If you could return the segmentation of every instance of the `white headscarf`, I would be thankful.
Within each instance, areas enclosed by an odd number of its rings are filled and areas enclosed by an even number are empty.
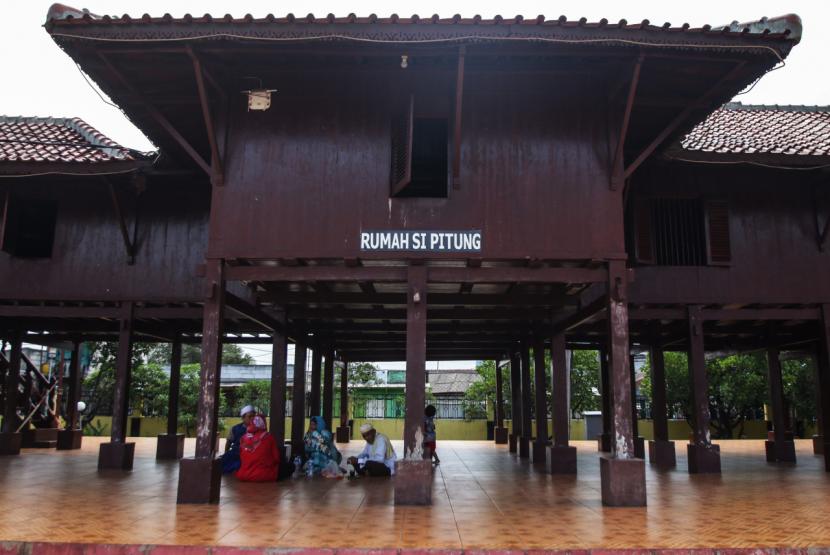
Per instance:
[[[359,429],[361,434],[365,434],[374,429],[373,425],[370,423],[365,423],[359,427],[361,428]]]

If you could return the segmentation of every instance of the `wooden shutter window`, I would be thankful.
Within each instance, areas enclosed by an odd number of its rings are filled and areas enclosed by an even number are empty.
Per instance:
[[[729,224],[729,211],[727,201],[707,201],[705,204],[708,264],[713,265],[727,265],[731,263],[731,246]]]
[[[395,196],[403,190],[412,180],[412,140],[414,116],[414,96],[410,95],[407,101],[395,111],[392,118],[391,141],[391,196]]]
[[[635,258],[636,262],[643,264],[654,264],[655,260],[651,206],[650,198],[637,197],[634,203],[634,236]]]

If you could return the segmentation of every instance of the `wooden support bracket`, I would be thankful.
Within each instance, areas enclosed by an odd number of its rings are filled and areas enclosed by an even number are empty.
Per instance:
[[[99,58],[106,67],[127,90],[135,97],[138,102],[142,104],[149,114],[174,140],[193,160],[201,169],[210,176],[212,175],[212,168],[187,140],[186,140],[166,117],[150,103],[146,99],[124,76],[113,64],[103,52],[98,53]]]
[[[211,153],[211,179],[213,184],[221,187],[224,183],[224,171],[222,161],[220,156],[217,138],[213,118],[210,109],[210,104],[205,85],[205,74],[202,62],[189,45],[186,50],[192,61],[194,70],[201,108]]]
[[[137,231],[139,216],[137,205],[133,226],[133,233],[131,238],[127,226],[126,218],[113,183],[105,177],[102,178],[107,185],[120,230],[128,258],[128,264],[132,266],[135,262],[137,247]]]
[[[466,46],[462,44],[459,48],[456,83],[455,110],[453,132],[454,130],[453,147],[452,176],[452,185],[455,190],[460,189],[461,144],[462,112],[462,105],[464,84],[465,64]]]
[[[613,161],[611,167],[611,179],[610,184],[611,190],[617,190],[623,180],[622,172],[618,171],[618,166],[623,163],[625,138],[626,138],[629,124],[640,76],[642,66],[644,59],[644,55],[640,54],[634,66],[633,73],[631,79],[624,113]]]
[[[742,61],[736,64],[725,76],[720,79],[702,95],[697,102],[691,103],[666,126],[641,152],[625,169],[623,175],[624,179],[628,179],[633,173],[665,140],[674,131],[683,123],[694,110],[699,108],[713,97],[721,87],[722,85],[731,80],[742,70],[746,63]]]

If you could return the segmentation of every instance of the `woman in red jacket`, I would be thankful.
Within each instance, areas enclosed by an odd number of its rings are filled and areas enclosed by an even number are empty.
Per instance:
[[[240,444],[240,450],[241,466],[235,476],[242,481],[260,482],[273,481],[277,480],[280,457],[274,437],[266,431],[265,417],[257,415],[252,420],[247,429],[247,433],[243,435]]]

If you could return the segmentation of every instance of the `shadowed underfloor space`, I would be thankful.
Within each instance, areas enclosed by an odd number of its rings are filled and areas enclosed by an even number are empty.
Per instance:
[[[648,508],[606,508],[601,505],[598,456],[595,442],[577,442],[579,473],[576,477],[555,477],[534,469],[532,464],[489,442],[438,441],[442,463],[435,473],[433,507],[394,507],[391,481],[382,479],[340,480],[312,479],[266,484],[244,484],[231,477],[224,479],[219,506],[176,506],[178,464],[154,461],[155,438],[138,438],[133,472],[97,471],[98,438],[85,438],[82,451],[25,450],[21,456],[0,458],[0,540],[12,541],[41,541],[87,543],[179,544],[232,546],[484,548],[519,549],[750,547],[787,547],[830,546],[830,477],[823,469],[821,458],[813,455],[810,441],[797,441],[797,466],[766,464],[762,440],[721,442],[723,472],[722,476],[690,476],[686,470],[685,444],[678,443],[678,469],[662,473],[647,467]],[[360,449],[359,442],[340,446],[346,455]],[[193,440],[187,440],[186,455],[193,455]]]

